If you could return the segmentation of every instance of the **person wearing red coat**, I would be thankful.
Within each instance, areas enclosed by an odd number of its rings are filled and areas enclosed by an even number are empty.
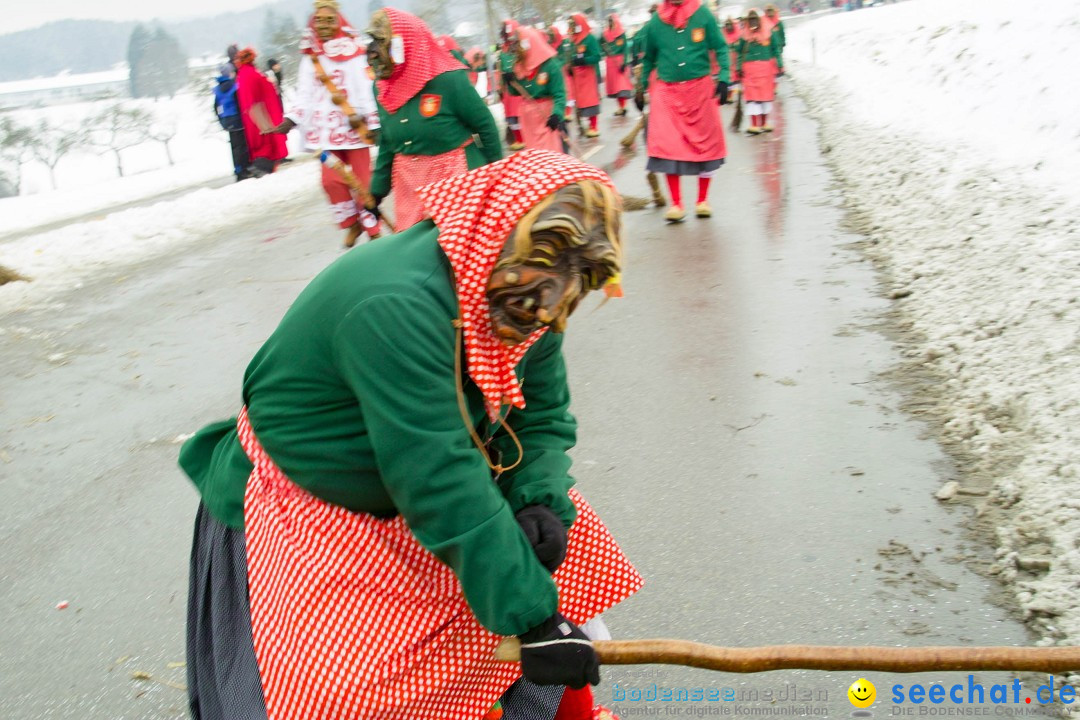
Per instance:
[[[281,99],[273,85],[253,66],[257,55],[251,47],[238,52],[235,61],[237,68],[237,96],[250,156],[256,175],[268,174],[275,170],[279,162],[287,156],[287,144],[285,135],[268,133],[283,121],[283,109]]]

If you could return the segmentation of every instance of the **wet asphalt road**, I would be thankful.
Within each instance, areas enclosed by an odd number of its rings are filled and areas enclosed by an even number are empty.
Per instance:
[[[898,411],[903,392],[877,376],[898,360],[897,350],[876,328],[888,303],[879,296],[872,269],[849,244],[858,239],[841,230],[840,198],[816,148],[815,130],[795,98],[784,101],[771,137],[729,137],[729,160],[712,184],[713,218],[666,227],[659,209],[626,215],[625,299],[582,307],[570,325],[567,352],[580,431],[574,471],[580,484],[647,579],[645,590],[608,614],[610,628],[620,637],[676,637],[727,645],[795,643],[905,645],[1025,644],[1026,633],[989,599],[994,586],[964,568],[962,559],[989,552],[965,536],[961,515],[940,507],[931,494],[952,476],[950,463],[920,425]],[[339,234],[318,194],[274,210],[260,224],[216,236],[88,284],[53,307],[0,316],[0,502],[7,510],[0,521],[0,693],[3,718],[185,718],[183,632],[187,554],[197,497],[175,465],[178,437],[237,410],[242,369],[306,281],[339,255]],[[844,693],[858,673],[779,672],[737,676],[677,668],[609,668],[596,696],[626,716],[720,714],[718,703],[649,703],[619,698],[634,689],[731,687],[738,693],[813,694],[812,706],[838,718],[853,711]],[[627,195],[646,195],[643,154],[619,156],[616,143],[634,121],[606,119],[602,139],[582,146]],[[883,699],[892,682],[961,682],[960,672],[900,678],[870,675]],[[725,707],[777,709],[785,704],[741,699]],[[692,200],[695,189],[686,178],[683,194]],[[876,715],[891,714],[881,700]]]

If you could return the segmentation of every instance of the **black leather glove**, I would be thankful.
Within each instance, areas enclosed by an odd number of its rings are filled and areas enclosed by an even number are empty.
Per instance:
[[[546,122],[547,128],[553,131],[557,131],[561,129],[562,120],[555,113],[549,116]]]
[[[517,512],[515,516],[525,535],[541,563],[548,571],[554,573],[565,559],[567,551],[567,531],[561,520],[551,509],[544,505],[530,505]],[[550,128],[552,119],[559,123],[557,116],[553,115],[547,120]]]
[[[516,78],[514,74],[510,72],[503,72],[502,77],[504,90],[510,88],[515,81],[516,83]]]
[[[599,663],[592,645],[585,634],[576,626],[557,612],[545,622],[521,635],[521,665],[524,678],[537,685],[565,685],[575,689],[583,688],[587,684],[597,685],[599,681]]]
[[[643,112],[646,106],[645,93],[642,91],[637,91],[634,97],[634,101],[635,105],[639,112]]]
[[[715,93],[715,95],[719,100],[719,105],[725,105],[728,103],[729,95],[729,84],[721,80],[717,82]]]
[[[579,54],[574,57],[572,62],[574,66],[585,66],[589,63],[587,63],[583,54]]]
[[[369,206],[366,203],[364,207],[367,211],[372,213],[376,218],[381,220],[382,216],[379,207],[384,198],[382,197],[373,195],[372,198],[373,203]]]

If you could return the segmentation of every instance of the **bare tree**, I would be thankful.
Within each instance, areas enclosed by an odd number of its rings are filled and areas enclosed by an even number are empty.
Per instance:
[[[163,145],[170,166],[175,165],[170,146],[170,142],[175,138],[178,128],[176,123],[169,120],[155,120],[150,126],[148,134],[150,139],[159,142]]]
[[[34,148],[38,141],[32,128],[20,124],[8,115],[0,115],[0,174],[15,196],[20,195],[22,178],[22,166],[33,158]]]
[[[114,154],[119,176],[124,177],[121,151],[145,143],[149,138],[149,129],[153,118],[149,112],[141,108],[120,103],[115,103],[106,107],[89,121],[93,129],[94,144],[102,148],[104,152],[110,151]]]
[[[496,8],[504,13],[504,17],[516,19],[525,24],[534,24],[540,21],[549,26],[554,22],[566,18],[573,13],[582,11],[591,12],[593,5],[589,0],[496,0]]]
[[[53,190],[57,189],[55,171],[59,161],[78,145],[82,136],[72,129],[49,125],[48,120],[42,120],[36,131],[36,141],[33,146],[32,151],[33,157],[48,167],[51,185]]]

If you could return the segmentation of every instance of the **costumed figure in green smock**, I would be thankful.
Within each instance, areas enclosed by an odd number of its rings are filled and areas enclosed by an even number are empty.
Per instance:
[[[187,634],[189,701],[197,720],[296,720],[309,718],[476,719],[499,717],[581,720],[597,717],[590,686],[600,682],[597,658],[586,632],[600,632],[598,615],[636,591],[643,581],[574,484],[568,452],[577,440],[561,343],[570,316],[589,292],[603,288],[612,295],[621,270],[621,202],[604,172],[564,154],[527,149],[506,159],[419,189],[428,220],[343,255],[307,285],[244,372],[238,417],[206,427],[184,444],[179,461],[201,494],[192,552]],[[492,656],[503,635],[522,638],[521,663],[498,663]]]
[[[572,44],[573,55],[570,60],[570,69],[571,79],[578,117],[589,119],[589,129],[584,133],[587,138],[598,138],[598,118],[600,111],[600,97],[599,90],[601,50],[597,38],[592,35],[591,27],[585,15],[577,12],[570,19],[568,25],[568,34]]]
[[[521,97],[519,112],[523,140],[526,147],[562,152],[566,150],[564,140],[565,128],[564,117],[566,105],[563,70],[556,53],[540,30],[529,27],[519,27],[511,38],[510,49],[518,58],[509,82],[509,92]]]
[[[373,39],[368,48],[368,61],[375,77],[376,100],[381,127],[378,154],[369,189],[377,204],[393,191],[397,231],[406,229],[425,217],[417,192],[420,187],[502,158],[502,148],[496,124],[488,107],[472,86],[465,67],[440,46],[426,25],[417,16],[387,6],[374,14],[368,31]]]
[[[747,27],[737,45],[734,54],[737,61],[736,71],[741,86],[746,112],[751,119],[747,132],[754,135],[774,130],[768,121],[775,95],[777,70],[783,69],[780,41],[780,36],[770,29],[769,25],[756,9],[751,9],[747,16]]]
[[[521,101],[520,96],[513,94],[509,91],[510,81],[513,75],[513,68],[517,61],[515,53],[511,51],[510,43],[520,24],[514,19],[506,19],[500,29],[500,42],[497,67],[501,102],[503,106],[504,114],[508,136],[508,145],[510,150],[517,151],[525,147],[520,124],[519,112]]]
[[[633,85],[631,81],[632,61],[630,46],[619,16],[613,12],[607,19],[607,25],[603,32],[602,51],[605,58],[605,75],[606,93],[608,97],[616,99],[619,108],[614,114],[618,116],[626,116],[626,101],[633,96]]]
[[[699,0],[665,0],[643,29],[645,54],[639,82],[639,103],[647,87],[649,94],[649,108],[647,135],[648,171],[666,175],[672,204],[665,217],[671,223],[682,222],[685,218],[679,178],[684,175],[698,175],[698,194],[695,214],[704,219],[712,214],[707,198],[711,178],[726,158],[726,147],[719,106],[727,103],[730,75],[728,50],[715,17]],[[718,64],[719,74],[714,84],[712,73],[713,57]]]
[[[778,77],[784,73],[782,58],[783,51],[786,45],[786,34],[783,22],[780,16],[780,12],[776,5],[772,4],[765,5],[765,23],[770,27],[771,33],[777,36],[780,60],[776,69]]]
[[[573,94],[573,87],[570,77],[570,65],[573,54],[573,46],[556,25],[551,25],[547,30],[547,39],[550,46],[556,51],[558,59],[562,67],[566,97],[566,108],[564,116],[568,123],[572,118],[572,114],[576,103]]]

